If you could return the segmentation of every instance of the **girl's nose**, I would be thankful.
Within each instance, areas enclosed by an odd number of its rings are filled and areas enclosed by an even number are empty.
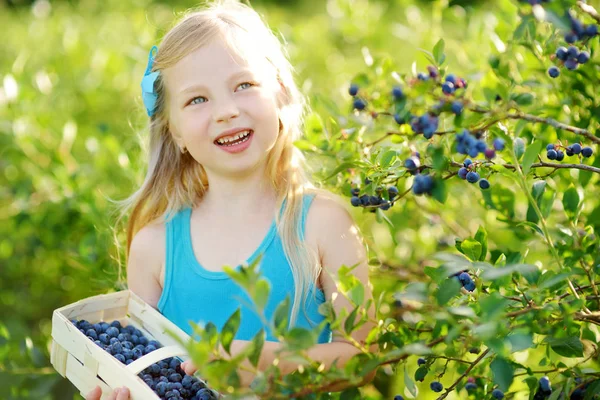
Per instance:
[[[222,101],[215,106],[214,114],[215,122],[220,122],[227,121],[238,116],[239,114],[239,110],[235,102],[231,97],[227,99]]]

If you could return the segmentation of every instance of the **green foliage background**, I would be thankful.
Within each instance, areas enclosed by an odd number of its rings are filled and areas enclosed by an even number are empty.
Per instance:
[[[147,119],[138,88],[146,64],[148,52],[170,25],[175,13],[196,5],[192,2],[108,1],[87,0],[76,2],[10,2],[0,6],[0,23],[5,33],[0,50],[0,265],[0,398],[62,399],[79,397],[70,383],[55,373],[48,360],[52,310],[83,298],[118,289],[117,254],[113,246],[114,217],[109,199],[122,199],[140,185],[145,166],[143,152]],[[329,118],[341,121],[351,115],[351,103],[347,91],[350,80],[369,69],[364,60],[389,56],[389,67],[404,74],[424,70],[428,62],[419,48],[431,50],[441,37],[445,39],[446,65],[475,88],[472,96],[487,100],[507,91],[490,66],[505,68],[521,82],[514,90],[533,94],[535,104],[544,105],[546,114],[582,127],[598,126],[600,103],[594,96],[598,76],[574,75],[577,81],[561,88],[563,80],[544,79],[543,71],[549,66],[547,42],[526,46],[528,39],[551,31],[536,32],[533,23],[521,26],[525,46],[508,40],[521,22],[516,1],[473,2],[409,1],[330,0],[293,2],[258,1],[253,4],[286,39],[301,89],[310,97],[313,109],[325,122],[321,126],[316,116],[309,121],[307,131],[318,125],[320,138],[331,136]],[[456,240],[473,237],[481,225],[487,229],[491,263],[503,253],[514,261],[553,267],[552,258],[541,238],[525,223],[528,205],[514,181],[504,176],[493,176],[493,194],[501,208],[493,211],[476,188],[449,184],[446,204],[409,196],[386,213],[394,228],[371,214],[355,209],[354,214],[369,245],[376,295],[401,291],[410,283],[428,280],[423,267],[432,266],[431,255],[440,250],[452,251]],[[599,177],[577,171],[561,170],[551,178],[552,196],[558,196],[546,220],[559,244],[567,245],[574,235],[600,228]],[[574,181],[581,201],[577,213],[587,212],[580,225],[576,218],[565,219],[560,199]],[[318,178],[329,176],[339,162],[325,151],[307,154]],[[523,130],[523,138],[544,137],[544,144],[558,139],[556,130],[537,125]],[[347,192],[349,183],[339,177],[326,182],[332,190]],[[398,374],[386,395],[404,388],[403,374]],[[434,399],[434,395],[425,388],[418,399]],[[576,136],[561,131],[559,139],[573,141]],[[417,363],[407,364],[412,377]],[[557,284],[553,290],[566,292],[565,287]],[[125,243],[121,229],[116,236]],[[533,353],[533,359],[545,356]]]

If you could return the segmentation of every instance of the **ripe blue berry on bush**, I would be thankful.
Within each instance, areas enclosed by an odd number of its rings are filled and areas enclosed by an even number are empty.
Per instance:
[[[72,320],[71,322],[83,333],[105,351],[114,356],[117,360],[126,365],[143,356],[163,346],[157,341],[147,339],[143,332],[131,325],[123,327],[117,319],[109,324],[105,322],[93,325],[85,320]],[[137,375],[162,399],[168,399],[213,400],[218,398],[215,392],[206,387],[204,383],[195,377],[187,375],[181,368],[181,361],[172,357],[160,361],[149,366]],[[110,336],[114,341],[108,344],[100,340],[94,339],[94,336]]]
[[[492,395],[494,399],[500,400],[504,398],[504,393],[499,389],[495,389],[492,391]]]
[[[443,386],[439,381],[435,381],[430,384],[430,386],[431,390],[435,392],[440,392],[443,390]]]

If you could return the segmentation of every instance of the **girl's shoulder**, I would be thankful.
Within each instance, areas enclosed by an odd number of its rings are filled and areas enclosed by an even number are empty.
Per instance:
[[[346,223],[352,219],[348,206],[340,196],[327,191],[318,191],[314,196],[306,216],[305,234],[307,241],[312,241],[319,249],[319,254],[322,254],[327,236],[332,231],[333,225]]]

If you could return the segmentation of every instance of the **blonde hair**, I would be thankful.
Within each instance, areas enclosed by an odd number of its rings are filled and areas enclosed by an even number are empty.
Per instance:
[[[255,11],[250,7],[233,0],[220,0],[201,10],[190,10],[167,32],[160,45],[151,71],[161,70],[172,66],[187,55],[217,38],[224,39],[225,43],[239,54],[243,53],[236,43],[240,40],[254,40],[264,52],[265,56],[276,72],[277,78],[285,90],[280,102],[280,132],[275,145],[268,154],[266,171],[277,195],[277,210],[281,209],[286,201],[281,217],[275,213],[277,227],[286,256],[291,266],[295,289],[289,325],[295,325],[301,303],[306,317],[305,303],[311,284],[315,295],[321,268],[319,257],[301,240],[299,228],[304,194],[313,194],[323,196],[344,205],[340,197],[326,190],[317,188],[311,182],[306,172],[307,168],[303,154],[292,144],[301,137],[304,118],[309,108],[306,99],[300,92],[293,79],[293,69],[281,44]],[[155,113],[150,119],[149,157],[147,173],[141,187],[129,197],[116,203],[120,212],[116,226],[131,211],[127,227],[127,242],[126,255],[128,259],[132,239],[139,230],[150,223],[160,221],[167,222],[180,210],[201,201],[209,185],[204,168],[188,153],[182,154],[168,127],[167,92],[160,74],[154,86],[158,96]],[[121,275],[121,265],[119,261],[119,278]]]

